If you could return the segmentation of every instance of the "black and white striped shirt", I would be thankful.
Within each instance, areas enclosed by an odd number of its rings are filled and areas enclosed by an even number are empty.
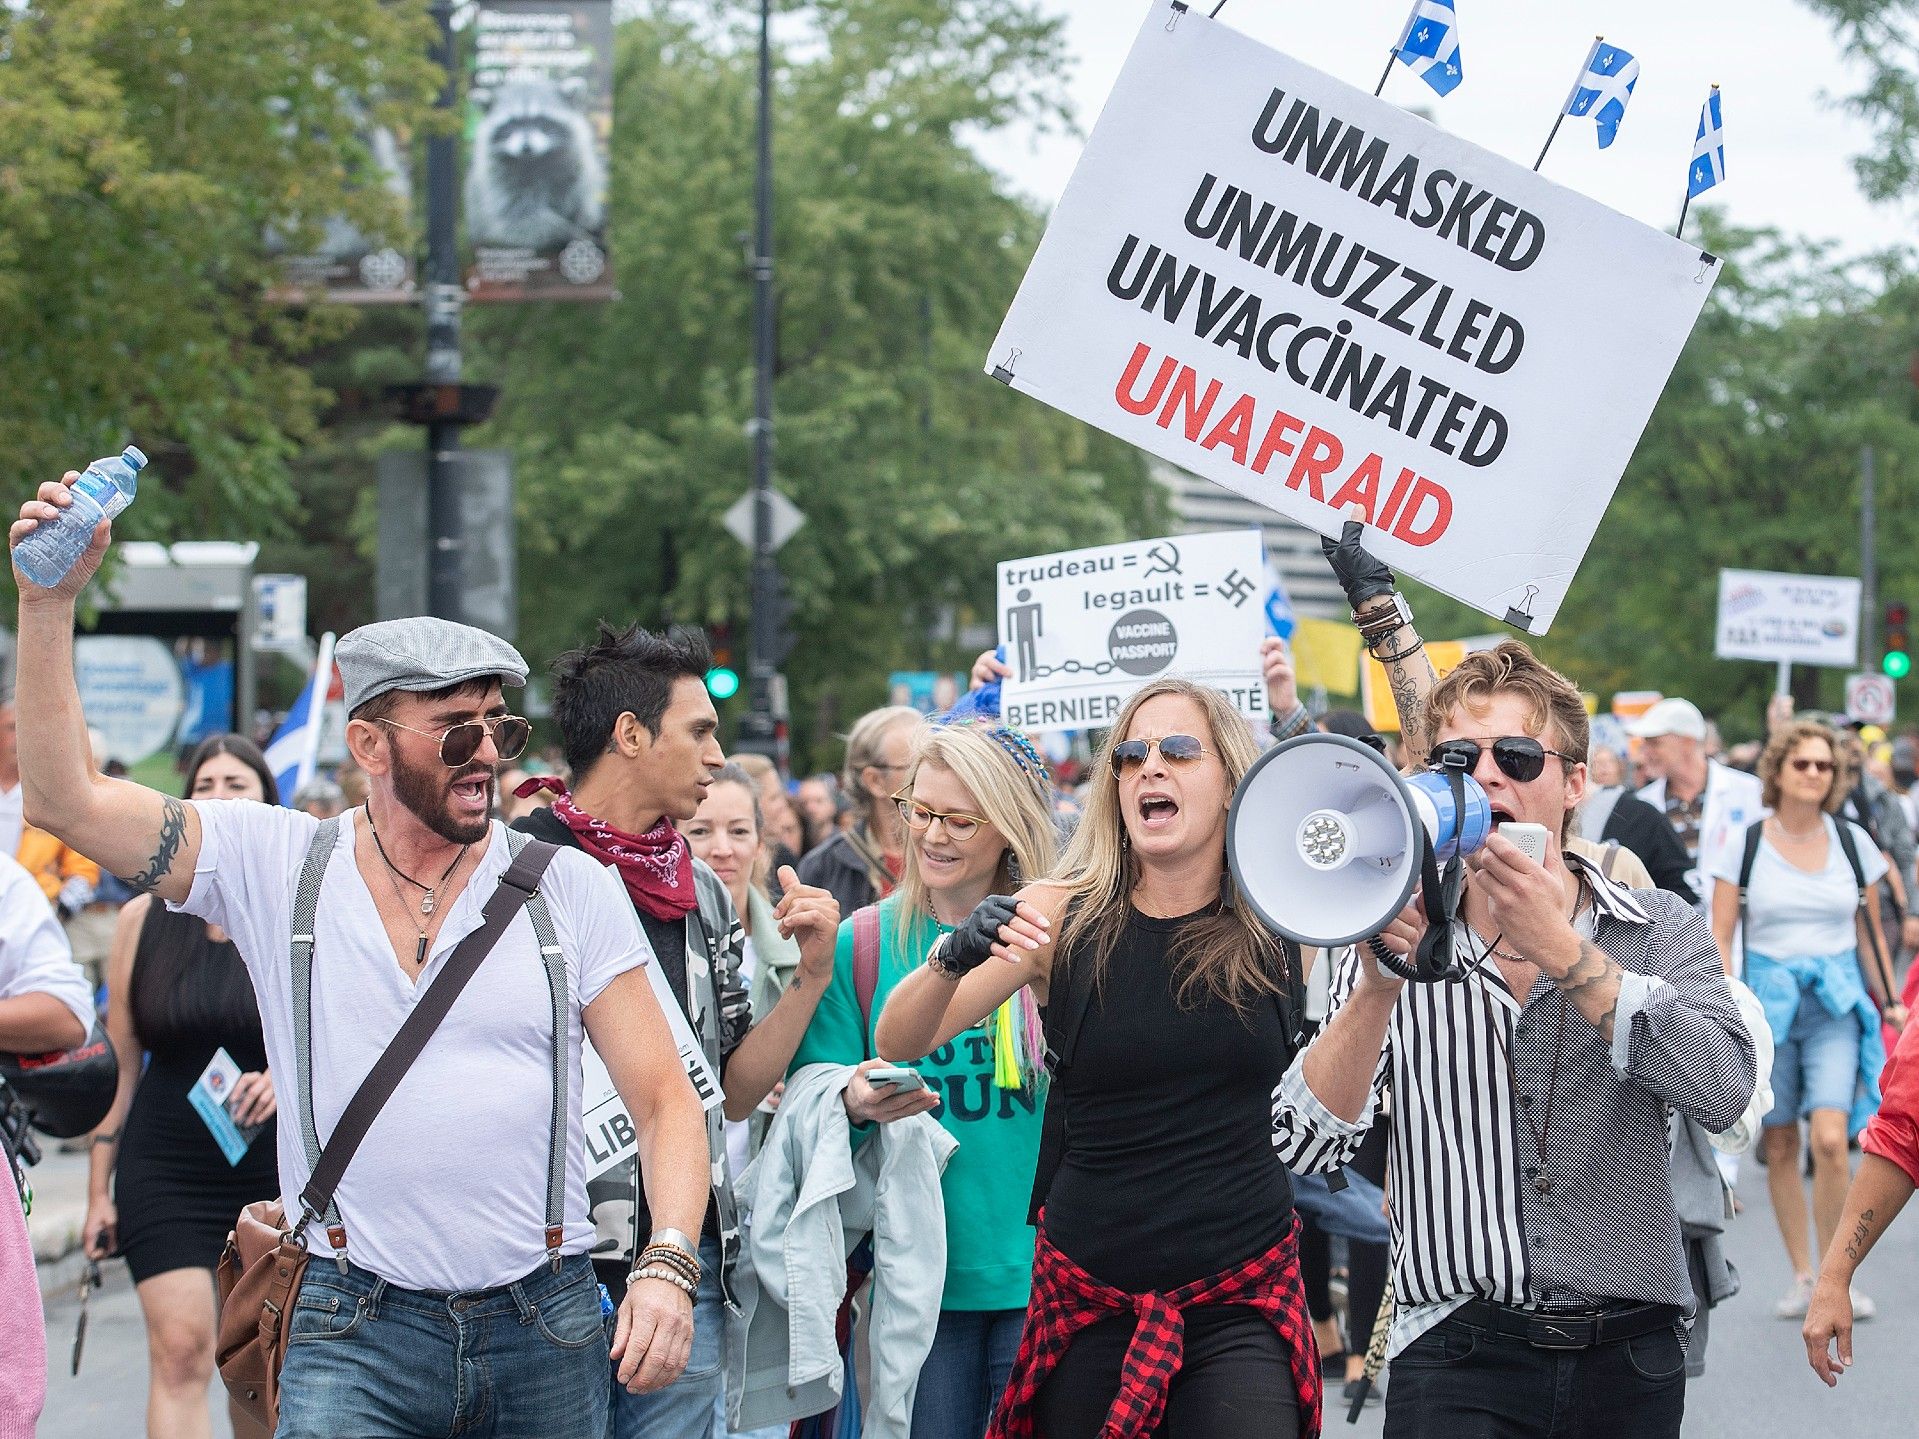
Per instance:
[[[1691,1306],[1691,1285],[1669,1177],[1668,1112],[1675,1109],[1715,1133],[1734,1124],[1750,1099],[1756,1079],[1754,1047],[1726,984],[1717,946],[1694,908],[1664,891],[1628,891],[1570,852],[1595,895],[1588,937],[1624,969],[1612,1043],[1542,974],[1521,1006],[1486,955],[1463,983],[1407,984],[1393,1011],[1368,1110],[1356,1124],[1333,1116],[1305,1082],[1301,1055],[1274,1094],[1274,1143],[1284,1164],[1301,1172],[1325,1171],[1349,1161],[1391,1086],[1389,1163],[1394,1289],[1399,1305],[1390,1344],[1393,1354],[1471,1297],[1509,1304],[1571,1307],[1613,1299]],[[1361,958],[1352,953],[1333,978],[1333,1014],[1353,992]],[[1542,1155],[1536,1142],[1562,1022],[1565,1036]],[[1533,1177],[1543,1172],[1548,1192],[1536,1192]]]

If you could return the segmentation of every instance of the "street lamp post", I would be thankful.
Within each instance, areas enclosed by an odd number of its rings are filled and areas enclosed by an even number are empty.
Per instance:
[[[770,30],[772,0],[760,0],[756,134],[755,219],[752,261],[753,301],[754,415],[749,427],[752,443],[752,542],[748,660],[748,713],[743,719],[739,738],[765,753],[776,747],[779,725],[778,670],[785,656],[785,615],[774,537],[772,493],[774,440],[773,387],[775,358],[772,155],[772,76]]]
[[[461,378],[460,332],[463,295],[458,269],[457,234],[458,194],[458,135],[449,124],[427,138],[427,267],[425,299],[427,330],[425,381],[428,388],[457,394]],[[427,527],[428,611],[437,617],[464,619],[459,481],[455,458],[460,445],[460,405],[432,404],[425,422],[428,484]],[[453,0],[434,0],[430,10],[439,28],[433,57],[445,74],[435,108],[448,118],[454,110],[457,92],[452,22]]]

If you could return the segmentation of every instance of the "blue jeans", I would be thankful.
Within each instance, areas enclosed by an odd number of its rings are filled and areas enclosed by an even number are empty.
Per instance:
[[[1855,1012],[1832,1015],[1816,992],[1803,991],[1786,1039],[1776,1046],[1772,1075],[1774,1106],[1762,1121],[1765,1127],[1793,1126],[1817,1109],[1833,1109],[1845,1114],[1852,1110],[1859,1076],[1862,1027]]]
[[[941,1310],[932,1347],[920,1373],[913,1406],[911,1439],[982,1439],[995,1405],[1008,1383],[1022,1335],[1024,1309],[988,1311]]]
[[[687,1365],[679,1378],[663,1389],[647,1394],[632,1394],[609,1378],[612,1399],[605,1428],[606,1439],[708,1439],[713,1431],[715,1408],[724,1393],[723,1367],[725,1311],[720,1282],[721,1251],[717,1240],[709,1236],[700,1241],[701,1280],[694,1311],[694,1335]]]
[[[457,1433],[465,1439],[597,1439],[605,1427],[608,1393],[605,1335],[594,1273],[585,1256],[569,1257],[556,1275],[544,1264],[520,1281],[498,1289],[456,1294],[402,1290],[351,1264],[344,1275],[330,1258],[316,1255],[307,1268],[294,1306],[281,1381],[281,1410],[277,1439],[404,1439]]]

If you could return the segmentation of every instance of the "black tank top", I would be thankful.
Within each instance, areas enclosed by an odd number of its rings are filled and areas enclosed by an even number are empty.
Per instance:
[[[1197,917],[1154,919],[1133,912],[1080,1027],[1070,1065],[1046,1102],[1064,1105],[1065,1151],[1045,1204],[1045,1227],[1052,1242],[1093,1276],[1128,1292],[1163,1291],[1235,1266],[1277,1244],[1292,1221],[1292,1187],[1271,1143],[1271,1098],[1294,1054],[1276,999],[1261,995],[1243,1012],[1204,991],[1185,1009],[1176,1003],[1172,950],[1180,929]],[[1051,992],[1064,999],[1064,969]],[[1066,966],[1091,956],[1068,954]]]
[[[130,986],[133,1019],[141,1042],[156,1067],[184,1072],[190,1084],[222,1046],[245,1072],[266,1069],[266,1056],[257,1002],[243,961],[231,941],[214,942],[203,919],[173,912],[155,900],[142,923]]]

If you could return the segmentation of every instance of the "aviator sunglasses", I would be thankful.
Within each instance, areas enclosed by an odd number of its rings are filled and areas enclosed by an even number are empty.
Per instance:
[[[526,718],[508,714],[456,724],[437,734],[383,718],[379,721],[394,728],[438,740],[440,759],[448,769],[457,769],[469,763],[477,753],[488,734],[492,735],[499,760],[508,763],[522,754],[530,738],[532,726]]]
[[[1832,760],[1803,757],[1797,757],[1787,761],[1791,768],[1801,774],[1812,773],[1827,775],[1834,771],[1836,765]]]
[[[1494,761],[1500,771],[1512,780],[1522,783],[1533,780],[1541,774],[1546,756],[1550,755],[1572,763],[1573,757],[1544,746],[1536,739],[1525,736],[1510,736],[1491,740],[1490,747]],[[1427,767],[1437,770],[1457,769],[1468,775],[1475,770],[1484,748],[1481,742],[1469,739],[1453,739],[1434,746],[1427,758]]]
[[[1173,734],[1150,740],[1128,740],[1117,743],[1110,754],[1114,773],[1121,775],[1144,764],[1156,745],[1163,759],[1170,763],[1181,764],[1193,761],[1211,752],[1205,749],[1198,738],[1184,734]]]

